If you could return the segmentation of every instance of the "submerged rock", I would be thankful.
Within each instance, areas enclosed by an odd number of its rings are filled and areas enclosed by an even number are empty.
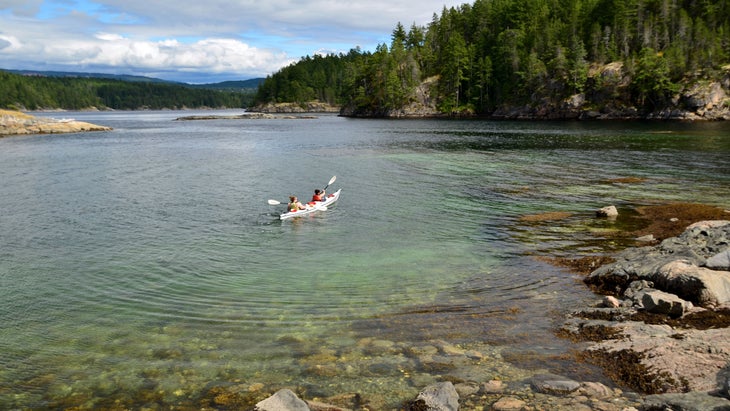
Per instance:
[[[539,374],[530,379],[530,384],[535,390],[542,393],[567,394],[575,391],[582,387],[580,383],[571,379],[557,375],[551,374]]]
[[[272,396],[256,404],[256,411],[310,411],[310,409],[306,402],[298,398],[295,393],[288,389],[281,389]]]
[[[596,211],[596,215],[599,217],[603,217],[612,219],[618,217],[618,211],[616,207],[612,205],[613,206],[607,206],[600,209]]]
[[[412,410],[435,411],[457,411],[459,408],[459,396],[453,384],[447,381],[430,385],[420,392],[415,401],[411,403],[408,409]]]

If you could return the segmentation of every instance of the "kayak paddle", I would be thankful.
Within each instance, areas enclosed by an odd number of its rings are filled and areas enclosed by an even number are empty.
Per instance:
[[[323,190],[323,191],[327,189],[327,187],[336,181],[336,176],[333,176],[329,181],[328,183]]]

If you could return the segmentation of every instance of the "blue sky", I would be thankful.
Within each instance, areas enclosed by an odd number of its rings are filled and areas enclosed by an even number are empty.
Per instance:
[[[345,53],[356,47],[372,52],[379,43],[389,43],[392,30],[399,21],[408,29],[413,23],[424,26],[445,7],[458,6],[466,1],[430,0],[181,0],[169,1],[143,0],[0,0],[0,69],[28,69],[141,75],[191,83],[206,83],[264,77],[305,56],[320,53]]]

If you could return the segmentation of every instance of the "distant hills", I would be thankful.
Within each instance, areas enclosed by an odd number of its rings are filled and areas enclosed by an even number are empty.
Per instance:
[[[78,110],[95,109],[104,110],[108,109],[119,110],[206,108],[245,108],[250,106],[263,79],[256,79],[193,85],[141,76],[89,73],[23,70],[0,70],[0,108],[15,110],[46,110],[55,109]]]
[[[263,78],[258,78],[236,81],[227,81],[215,83],[197,84],[192,84],[165,80],[151,77],[122,74],[94,73],[78,72],[52,71],[26,70],[22,70],[0,69],[0,70],[15,74],[27,76],[67,78],[87,78],[110,79],[122,81],[133,82],[172,84],[195,88],[219,90],[222,91],[249,91],[256,90],[265,79]]]

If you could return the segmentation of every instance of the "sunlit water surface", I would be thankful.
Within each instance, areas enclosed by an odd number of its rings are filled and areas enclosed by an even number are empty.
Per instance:
[[[690,201],[727,206],[730,195],[730,124],[623,123],[355,120],[326,115],[313,119],[173,121],[191,112],[63,113],[64,116],[113,127],[111,132],[0,138],[0,408],[40,408],[58,406],[103,407],[114,401],[133,406],[195,404],[212,383],[234,383],[252,391],[294,386],[312,397],[359,391],[376,408],[395,408],[426,385],[444,379],[517,381],[538,371],[597,373],[568,359],[569,343],[552,335],[564,314],[594,299],[577,277],[534,256],[600,253],[582,241],[612,226],[593,217],[596,209],[612,203],[622,209],[655,202]],[[336,174],[332,189],[343,189],[339,202],[329,210],[291,221],[278,221],[281,206],[267,205],[268,198],[284,202],[290,193],[305,198]],[[442,346],[446,343],[473,353],[454,368],[424,364],[423,357],[404,355],[410,347]],[[518,218],[548,211],[567,211],[573,216],[554,225],[525,225]],[[630,176],[635,183],[616,183]]]

